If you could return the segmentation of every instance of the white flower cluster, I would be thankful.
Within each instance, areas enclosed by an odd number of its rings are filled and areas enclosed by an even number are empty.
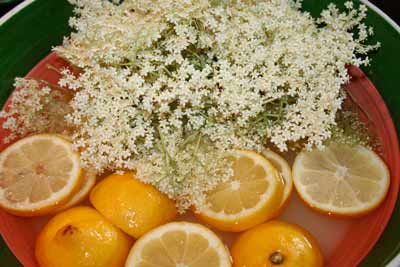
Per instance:
[[[341,87],[349,80],[346,64],[368,64],[368,57],[357,57],[377,47],[362,44],[372,32],[362,22],[366,15],[366,8],[362,6],[356,11],[350,3],[346,3],[347,13],[342,13],[332,4],[316,19],[299,10],[300,3],[289,0],[253,1],[227,0],[127,0],[121,1],[93,0],[70,0],[75,6],[76,16],[70,19],[70,25],[76,30],[54,51],[82,70],[78,76],[66,69],[62,70],[63,76],[58,85],[74,90],[74,96],[71,102],[72,112],[66,116],[68,122],[76,127],[73,137],[75,148],[80,151],[83,162],[101,171],[107,169],[136,169],[138,177],[178,200],[178,205],[183,209],[193,204],[202,204],[203,192],[229,177],[230,170],[224,166],[223,154],[229,149],[247,149],[260,150],[267,140],[284,152],[289,142],[304,142],[308,147],[319,146],[331,136],[331,127],[335,125],[335,115],[340,108],[344,97]],[[358,38],[353,35],[352,30],[358,30]]]
[[[67,125],[66,121],[63,117],[72,112],[69,102],[72,96],[66,91],[59,88],[50,88],[46,82],[32,79],[17,78],[14,85],[16,89],[13,93],[11,101],[7,107],[0,113],[0,117],[2,120],[2,128],[10,131],[10,134],[5,137],[4,143],[9,143],[19,137],[25,136],[32,133],[39,133],[48,132],[68,135],[72,133],[72,125]]]

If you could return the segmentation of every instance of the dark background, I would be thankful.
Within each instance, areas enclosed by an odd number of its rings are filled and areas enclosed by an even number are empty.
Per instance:
[[[400,24],[400,1],[398,0],[369,0],[377,6],[387,14],[398,24]],[[0,0],[0,17],[4,14],[18,3],[22,1],[20,0],[13,1],[11,0]],[[4,4],[1,2],[14,2],[14,4]],[[56,0],[51,0],[54,1],[58,1]]]
[[[399,25],[400,25],[400,1],[396,0],[369,0],[378,7],[388,15]]]

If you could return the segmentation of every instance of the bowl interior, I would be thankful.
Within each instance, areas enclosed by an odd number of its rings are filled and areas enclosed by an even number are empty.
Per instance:
[[[369,123],[374,135],[379,139],[382,146],[379,152],[391,171],[391,185],[389,193],[384,203],[378,209],[368,216],[357,219],[340,219],[328,218],[313,211],[301,204],[296,197],[292,199],[287,210],[282,217],[286,220],[300,224],[314,234],[321,246],[326,260],[326,266],[357,266],[377,241],[391,215],[397,196],[400,179],[398,147],[397,138],[392,120],[383,100],[376,89],[361,70],[355,67],[348,68],[352,79],[347,88],[360,110],[360,116]],[[33,218],[27,219],[19,218],[0,211],[0,230],[12,250],[26,267],[38,267],[35,261],[34,250],[36,237],[42,226],[50,218]],[[41,79],[56,84],[60,75],[46,66],[51,65],[59,69],[67,64],[53,52],[33,68],[26,77]],[[7,131],[0,129],[0,140],[7,135]],[[7,145],[0,141],[0,151]],[[224,234],[224,238],[231,240],[231,236]]]

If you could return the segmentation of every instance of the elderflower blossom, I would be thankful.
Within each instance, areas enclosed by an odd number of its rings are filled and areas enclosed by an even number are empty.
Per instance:
[[[25,136],[32,133],[40,133],[49,132],[67,135],[71,134],[72,129],[66,123],[64,117],[72,111],[68,103],[71,97],[66,92],[62,92],[58,89],[51,89],[45,82],[32,79],[17,78],[14,85],[16,89],[13,94],[9,104],[0,114],[0,118],[3,119],[2,128],[10,131],[10,134],[5,137],[4,143],[8,143],[15,140],[18,137]]]
[[[133,0],[117,1],[95,0],[70,0],[75,6],[75,16],[70,19],[70,25],[74,30],[55,51],[73,65],[81,69],[79,75],[63,68],[59,86],[70,88],[74,95],[70,103],[71,111],[65,117],[68,123],[74,126],[73,141],[85,165],[95,167],[98,171],[134,169],[139,179],[154,186],[177,201],[178,207],[183,210],[194,204],[200,207],[204,202],[204,193],[232,175],[232,170],[225,165],[224,154],[231,149],[261,150],[266,141],[273,143],[282,151],[288,150],[288,143],[302,142],[309,148],[321,145],[331,137],[336,115],[344,99],[342,87],[349,80],[346,64],[367,65],[369,60],[366,54],[380,45],[363,44],[373,31],[363,24],[367,8],[354,9],[351,3],[346,3],[347,13],[340,13],[334,5],[329,5],[316,20],[308,13],[300,11],[300,2],[289,0],[256,1],[188,0]]]

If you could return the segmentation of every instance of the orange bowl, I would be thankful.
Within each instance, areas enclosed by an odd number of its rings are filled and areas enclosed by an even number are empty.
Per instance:
[[[390,169],[391,175],[391,185],[386,200],[378,209],[365,217],[354,219],[348,219],[344,222],[347,224],[346,231],[342,238],[334,244],[330,244],[330,251],[325,250],[325,267],[356,267],[372,248],[379,238],[386,226],[391,216],[397,197],[400,179],[400,161],[399,146],[395,129],[391,117],[385,104],[377,90],[361,70],[351,65],[348,70],[352,78],[346,89],[352,94],[354,100],[359,107],[361,119],[367,121],[376,136],[380,141],[383,147],[379,153]],[[32,218],[19,218],[0,210],[0,232],[6,242],[15,255],[25,267],[38,267],[34,255],[34,248],[37,234],[50,217]],[[60,68],[66,66],[66,62],[59,58],[55,53],[51,53],[33,69],[27,76],[47,80],[55,85],[60,77],[58,73],[48,68],[47,64]],[[314,229],[315,223],[307,220],[302,223],[319,241],[323,239],[323,234],[331,228],[324,228],[323,224],[319,225],[320,229]],[[7,133],[4,129],[0,129],[0,150],[4,149],[5,145],[2,140]],[[295,217],[283,214],[283,218],[287,217],[293,221]],[[322,216],[313,214],[304,207],[304,211],[315,216]],[[338,219],[325,218],[324,221]],[[342,223],[335,221],[331,223]]]

